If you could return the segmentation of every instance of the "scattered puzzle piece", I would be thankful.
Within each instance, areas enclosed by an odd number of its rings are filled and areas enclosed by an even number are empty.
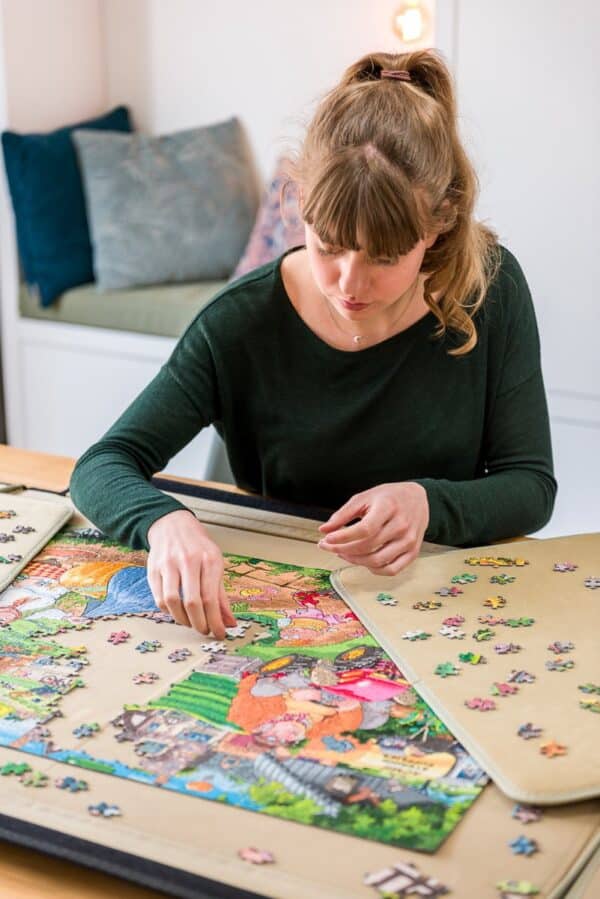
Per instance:
[[[505,619],[500,617],[495,616],[490,614],[487,614],[482,616],[478,616],[478,622],[483,625],[489,627],[493,627],[505,624]]]
[[[496,887],[501,893],[502,899],[518,899],[522,896],[531,896],[539,894],[539,889],[528,881],[524,881],[504,880],[496,883]]]
[[[494,645],[494,650],[499,654],[517,653],[523,648],[518,644],[510,642],[508,643],[502,643]]]
[[[559,654],[567,653],[573,650],[575,647],[573,643],[569,641],[567,642],[562,642],[557,640],[547,646],[548,650],[553,652]]]
[[[582,709],[590,711],[596,713],[600,713],[600,700],[580,700],[579,704]]]
[[[460,615],[456,615],[448,617],[443,620],[442,624],[449,627],[458,627],[463,624],[465,620],[464,616]]]
[[[517,577],[508,575],[503,573],[498,573],[500,574],[495,574],[490,577],[490,583],[497,585],[505,585],[513,583]]]
[[[473,583],[477,581],[477,576],[473,574],[469,573],[461,573],[463,574],[456,575],[451,578],[451,583],[456,584],[466,584]]]
[[[419,601],[413,604],[412,608],[416,610],[424,611],[429,610],[434,610],[439,608],[443,605],[441,602],[433,600],[427,600],[423,601]]]
[[[559,562],[554,564],[553,571],[558,572],[571,572],[575,571],[578,567],[577,565],[571,562]]]
[[[151,684],[159,679],[159,675],[154,672],[141,672],[143,673],[136,674],[133,678],[133,683],[138,685],[145,684]]]
[[[536,676],[524,670],[520,670],[512,669],[507,680],[510,683],[532,683],[536,681]]]
[[[470,709],[474,710],[485,711],[496,710],[496,703],[492,700],[480,697],[475,697],[465,701],[465,706]]]
[[[94,816],[100,816],[106,818],[117,816],[121,816],[122,813],[120,807],[114,804],[109,804],[105,802],[101,802],[95,805],[89,805],[88,808],[89,813]]]
[[[466,564],[473,566],[509,567],[513,566],[522,567],[529,564],[529,562],[522,558],[494,557],[470,557],[464,560]]]
[[[487,598],[483,603],[484,606],[489,607],[495,610],[502,608],[506,605],[506,599],[499,595],[497,596],[492,596]]]
[[[498,682],[494,682],[492,686],[491,691],[492,695],[508,696],[518,693],[518,687],[512,684],[508,683]]]
[[[20,776],[32,771],[31,767],[26,763],[17,763],[9,762],[0,767],[0,775],[5,776],[15,775]]]
[[[535,726],[530,722],[528,722],[519,726],[517,733],[517,735],[526,740],[538,738],[541,736],[543,729],[540,727]]]
[[[443,678],[450,676],[457,675],[460,673],[460,669],[451,662],[439,663],[434,670],[435,674]]]
[[[492,629],[485,627],[486,628],[481,628],[474,632],[472,636],[478,642],[486,641],[491,639],[496,634]]]
[[[406,639],[412,641],[429,639],[432,635],[430,633],[420,630],[414,631],[407,631],[402,635],[402,639]]]
[[[444,597],[451,596],[458,596],[464,592],[456,586],[450,587],[452,588],[445,587],[438,589],[440,590],[435,591],[436,595]]]
[[[385,868],[373,873],[366,874],[363,879],[364,884],[376,888],[379,892],[381,897],[388,899],[404,899],[412,896],[435,897],[446,895],[451,891],[436,879],[422,875],[417,867],[412,864],[403,862]]]
[[[176,649],[170,652],[167,657],[170,662],[177,662],[184,661],[192,655],[191,651],[187,648],[179,648],[181,649]]]
[[[114,645],[118,645],[123,643],[127,641],[131,636],[131,634],[124,630],[120,630],[122,631],[112,632],[107,639],[107,643],[108,642]]]
[[[245,861],[254,864],[269,864],[275,862],[275,857],[271,852],[253,847],[248,847],[238,850],[238,856]]]
[[[158,649],[162,647],[162,643],[157,640],[144,640],[134,648],[138,651],[142,653],[153,652],[157,651]]]
[[[439,630],[439,634],[450,639],[462,639],[466,636],[465,632],[457,627],[442,625]]]
[[[24,786],[31,786],[35,788],[42,788],[48,786],[49,776],[37,770],[31,770],[31,771],[24,773],[19,779]]]
[[[548,758],[552,758],[567,755],[567,747],[554,741],[550,741],[544,744],[540,747],[540,752]]]
[[[397,606],[397,601],[390,593],[380,592],[376,597],[376,601],[382,605],[389,606]]]
[[[516,804],[513,808],[511,814],[512,818],[516,819],[521,823],[525,825],[539,821],[542,816],[542,809],[535,806],[523,804]]]
[[[553,660],[549,660],[545,662],[545,666],[548,671],[557,671],[562,672],[573,668],[575,664],[574,660],[568,659],[557,658]]]
[[[538,842],[525,836],[521,835],[508,843],[514,854],[521,855],[530,856],[536,853],[539,849]]]
[[[83,780],[79,780],[71,776],[66,776],[55,781],[55,787],[74,793],[88,790],[89,786],[87,782]]]
[[[100,731],[100,725],[97,723],[93,723],[89,724],[82,724],[77,727],[72,731],[73,735],[79,738],[84,738],[89,737],[96,733]]]
[[[505,625],[513,628],[520,627],[528,627],[532,625],[535,621],[535,619],[527,617],[521,617],[519,618],[514,618],[506,619]]]
[[[600,577],[596,576],[592,576],[585,579],[584,583],[585,587],[592,589],[596,589],[600,588]]]
[[[459,653],[458,659],[462,662],[474,665],[481,664],[485,664],[486,662],[485,658],[480,654],[469,651],[464,653]]]
[[[217,641],[202,643],[200,647],[203,651],[208,652],[216,653],[221,652],[226,652],[227,648],[224,643]]]
[[[26,535],[32,533],[36,532],[36,528],[31,526],[23,525],[18,525],[13,529],[13,533]]]
[[[586,683],[588,684],[578,686],[579,690],[587,694],[600,694],[600,685],[596,685],[592,683]]]

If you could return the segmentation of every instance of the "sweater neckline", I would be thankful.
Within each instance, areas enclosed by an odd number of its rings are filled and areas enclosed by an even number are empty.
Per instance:
[[[405,329],[380,342],[358,350],[345,350],[334,347],[318,336],[309,326],[300,315],[293,304],[285,287],[281,271],[281,265],[284,258],[292,253],[305,248],[305,245],[296,245],[286,250],[276,261],[275,269],[276,285],[280,294],[285,298],[288,317],[307,334],[315,346],[322,349],[326,353],[346,358],[351,357],[372,355],[383,348],[389,346],[396,347],[407,342],[433,320],[433,322],[437,321],[436,317],[430,310],[423,316]]]

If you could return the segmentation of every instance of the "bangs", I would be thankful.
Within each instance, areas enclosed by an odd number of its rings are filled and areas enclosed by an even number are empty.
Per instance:
[[[394,258],[407,254],[425,234],[424,210],[420,209],[414,189],[398,166],[393,166],[377,151],[370,153],[368,147],[362,146],[339,151],[325,162],[320,172],[307,190],[303,206],[303,218],[313,229],[322,242],[339,249],[354,250],[365,250],[369,258]]]

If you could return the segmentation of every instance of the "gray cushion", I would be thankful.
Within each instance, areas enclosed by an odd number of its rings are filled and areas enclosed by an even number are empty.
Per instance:
[[[183,131],[160,137],[80,130],[73,133],[81,166],[94,255],[94,270],[99,289],[108,289],[160,283],[226,279],[236,266],[252,229],[259,198],[258,186],[246,139],[238,119],[234,118],[219,124]]]

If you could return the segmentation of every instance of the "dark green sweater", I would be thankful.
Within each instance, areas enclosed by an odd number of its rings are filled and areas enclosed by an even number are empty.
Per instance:
[[[517,260],[504,248],[501,267],[476,318],[479,340],[475,350],[459,358],[448,355],[448,348],[458,343],[456,335],[432,339],[436,318],[430,313],[401,333],[356,353],[331,348],[307,327],[288,299],[280,274],[281,257],[225,288],[196,316],[157,375],[104,436],[80,457],[71,480],[71,495],[78,508],[104,532],[136,548],[147,547],[147,530],[158,517],[183,506],[153,487],[148,480],[203,428],[213,422],[226,444],[231,466],[238,486],[275,498],[335,509],[359,491],[385,482],[416,481],[425,486],[431,511],[427,540],[454,545],[477,545],[538,530],[550,519],[556,491],[536,320],[528,286]]]

